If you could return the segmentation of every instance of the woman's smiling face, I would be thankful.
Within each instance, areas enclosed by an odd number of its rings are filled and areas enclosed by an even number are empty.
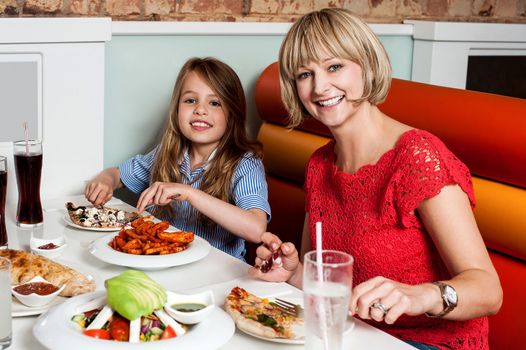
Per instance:
[[[217,147],[226,130],[228,116],[223,107],[222,102],[216,94],[199,75],[194,72],[190,72],[186,77],[181,92],[178,108],[178,122],[181,133],[191,142],[193,146],[210,146],[211,150]]]
[[[312,61],[298,68],[295,77],[297,91],[299,98],[303,105],[310,115],[321,122],[329,128],[336,127],[344,123],[347,119],[353,115],[359,106],[355,106],[352,101],[362,97],[364,85],[362,75],[362,68],[356,63],[351,60],[331,57],[327,57],[315,62]]]

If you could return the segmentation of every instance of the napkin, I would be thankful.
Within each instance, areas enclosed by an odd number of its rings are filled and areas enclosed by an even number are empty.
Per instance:
[[[226,297],[234,287],[238,286],[259,297],[266,298],[278,297],[294,293],[295,288],[284,282],[277,283],[273,282],[268,282],[251,278],[247,276],[248,277],[243,277],[216,284],[180,291],[183,293],[188,294],[192,294],[210,290],[213,292],[215,300],[215,304],[219,306],[223,305]]]

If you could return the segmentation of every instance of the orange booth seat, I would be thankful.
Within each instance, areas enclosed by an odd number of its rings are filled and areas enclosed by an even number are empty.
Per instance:
[[[386,101],[378,107],[386,114],[413,127],[426,130],[438,136],[471,170],[477,203],[474,211],[477,222],[500,278],[504,293],[504,301],[499,314],[490,317],[490,344],[493,349],[526,349],[526,242],[526,100],[464,90],[436,86],[397,79],[393,79],[391,90]],[[256,103],[259,114],[263,122],[257,137],[264,147],[264,159],[269,187],[269,199],[272,210],[272,218],[268,230],[277,234],[284,240],[293,242],[300,248],[304,213],[304,201],[303,184],[306,163],[312,152],[329,141],[330,133],[324,126],[314,120],[309,120],[294,130],[286,129],[287,113],[281,102],[277,63],[273,63],[263,71],[256,84]]]

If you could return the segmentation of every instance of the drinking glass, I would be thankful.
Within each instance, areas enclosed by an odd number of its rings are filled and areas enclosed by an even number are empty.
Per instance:
[[[15,169],[18,187],[17,225],[21,227],[33,227],[43,223],[43,215],[40,196],[40,190],[42,163],[42,145],[40,141],[36,140],[23,141],[14,141],[14,151]]]
[[[303,283],[306,331],[305,348],[310,349],[341,350],[347,317],[352,286],[352,275],[353,257],[347,253],[333,250],[322,250],[321,255],[321,264],[318,264],[316,251],[311,251],[305,254]]]
[[[7,232],[5,222],[5,206],[6,202],[7,180],[7,161],[6,157],[0,156],[0,248],[7,246],[8,242]]]
[[[0,328],[0,349],[5,349],[10,346],[11,342],[12,332],[11,299],[11,264],[8,259],[0,257]]]

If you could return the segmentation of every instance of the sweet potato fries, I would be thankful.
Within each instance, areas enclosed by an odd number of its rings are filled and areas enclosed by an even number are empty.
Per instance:
[[[123,226],[118,235],[108,244],[114,249],[126,253],[137,255],[162,255],[180,252],[188,248],[189,244],[194,240],[194,232],[164,232],[170,225],[165,220],[157,223],[143,218],[139,218],[131,222],[131,228]]]

